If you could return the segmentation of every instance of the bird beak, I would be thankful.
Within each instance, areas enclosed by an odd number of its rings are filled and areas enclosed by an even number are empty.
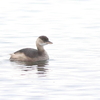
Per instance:
[[[47,44],[54,44],[50,41],[48,41]]]

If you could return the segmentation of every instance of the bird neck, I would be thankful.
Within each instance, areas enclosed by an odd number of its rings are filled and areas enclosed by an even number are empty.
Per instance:
[[[42,54],[43,52],[44,54],[45,49],[44,51],[44,47],[38,44],[36,44],[38,52]]]

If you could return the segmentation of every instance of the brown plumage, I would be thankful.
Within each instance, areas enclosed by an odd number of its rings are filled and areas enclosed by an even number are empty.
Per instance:
[[[37,61],[48,60],[49,58],[49,57],[43,46],[48,44],[52,44],[52,42],[50,42],[48,38],[45,36],[42,36],[38,37],[38,38],[36,42],[37,49],[29,48],[25,48],[17,51],[12,54],[11,55],[10,60],[26,61]]]

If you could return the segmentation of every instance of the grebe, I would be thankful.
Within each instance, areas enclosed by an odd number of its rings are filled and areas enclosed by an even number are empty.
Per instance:
[[[45,36],[39,36],[36,41],[36,43],[37,49],[29,48],[25,48],[17,51],[12,54],[11,55],[10,60],[13,61],[37,61],[48,60],[49,58],[49,57],[46,51],[45,51],[43,46],[48,44],[52,44],[52,42],[50,42],[48,38]]]

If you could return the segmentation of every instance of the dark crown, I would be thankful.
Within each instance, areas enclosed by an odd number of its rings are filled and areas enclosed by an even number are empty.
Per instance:
[[[50,40],[45,36],[40,36],[39,38],[43,40],[44,42],[48,42]]]

